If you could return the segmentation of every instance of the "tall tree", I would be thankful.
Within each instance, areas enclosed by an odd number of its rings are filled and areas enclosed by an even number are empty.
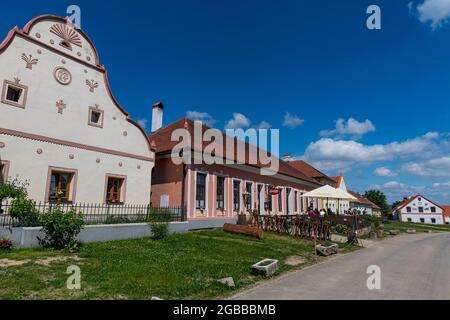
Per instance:
[[[382,192],[379,190],[369,190],[365,192],[364,197],[368,199],[380,207],[381,209],[382,214],[386,216],[390,214],[391,214],[390,206],[388,205],[386,195]]]
[[[402,201],[395,201],[391,206],[392,210],[393,209],[398,206],[398,205],[402,203]]]

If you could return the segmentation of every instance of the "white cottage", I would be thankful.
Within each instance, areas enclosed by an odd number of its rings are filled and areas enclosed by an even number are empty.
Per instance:
[[[31,20],[22,30],[15,26],[0,45],[0,80],[2,84],[0,108],[0,155],[2,178],[17,178],[28,181],[30,197],[38,201],[57,201],[70,202],[145,204],[150,202],[151,182],[151,173],[154,166],[154,154],[144,131],[117,102],[112,93],[104,66],[100,64],[96,48],[83,31],[74,27],[67,19],[53,16],[41,16]]]
[[[405,198],[403,202],[396,207],[393,211],[394,218],[399,220],[403,222],[424,223],[429,224],[445,224],[444,215],[444,211],[442,206],[437,205],[428,199],[420,195],[416,195],[409,198]]]

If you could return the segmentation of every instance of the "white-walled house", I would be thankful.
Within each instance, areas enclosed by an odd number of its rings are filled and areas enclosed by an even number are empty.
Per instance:
[[[0,122],[0,155],[2,179],[18,177],[22,181],[28,180],[30,197],[37,201],[50,201],[103,203],[149,204],[151,194],[151,173],[154,166],[154,153],[144,131],[117,102],[112,93],[104,66],[100,64],[96,48],[82,30],[76,28],[63,18],[52,16],[41,16],[31,20],[22,30],[15,26],[0,45],[0,79],[1,83]]]
[[[399,220],[403,222],[424,223],[429,224],[445,224],[444,214],[444,210],[441,206],[437,205],[430,200],[420,195],[416,195],[409,198],[404,199],[404,201],[396,207],[393,211],[394,218]]]

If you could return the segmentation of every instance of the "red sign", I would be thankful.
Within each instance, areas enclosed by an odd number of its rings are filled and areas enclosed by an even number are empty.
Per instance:
[[[269,191],[269,194],[273,196],[278,195],[280,191],[279,189],[274,187],[275,188],[271,188]]]

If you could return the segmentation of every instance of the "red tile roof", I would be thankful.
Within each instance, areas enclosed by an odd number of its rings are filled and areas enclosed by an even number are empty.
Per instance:
[[[450,206],[448,205],[442,205],[441,207],[444,211],[444,216],[450,218]]]
[[[321,178],[326,177],[324,178],[329,178],[329,177],[309,164],[302,160],[297,160],[295,161],[288,161],[288,164],[312,178]]]
[[[203,150],[197,150],[200,148],[195,148],[194,143],[194,120],[185,117],[176,121],[173,123],[149,135],[150,141],[156,144],[156,154],[171,152],[173,148],[179,145],[180,141],[172,141],[171,138],[172,132],[177,129],[187,129],[190,133],[192,139],[191,144],[193,146],[193,150],[198,151],[202,151],[212,142],[203,141],[201,148]],[[311,183],[319,187],[320,185],[317,181],[311,178],[302,172],[296,169],[283,160],[279,159],[279,173]],[[245,143],[245,163],[260,168],[269,167],[261,163],[260,163],[258,158],[257,164],[250,164],[249,157],[249,152],[250,148],[254,148],[258,150],[256,146],[250,145],[249,143]],[[237,143],[242,143],[242,141],[234,137],[234,159],[238,159],[238,154]],[[226,143],[225,134],[218,130],[224,137],[223,142],[225,155],[217,154],[215,156],[226,156]],[[202,134],[207,130],[212,128],[202,124]]]
[[[358,203],[364,204],[370,206],[374,209],[376,209],[380,210],[381,208],[372,202],[368,199],[364,197],[358,193],[355,192],[350,190],[347,190],[348,192],[349,193],[358,199]]]
[[[342,175],[340,176],[331,177],[331,179],[335,181],[336,183],[336,187],[338,188],[340,187],[342,182],[343,177]]]
[[[443,207],[438,205],[434,203],[430,200],[423,196],[419,194],[420,195],[416,195],[409,197],[411,198],[406,199],[401,203],[394,208],[393,211],[395,212],[402,209],[409,204],[414,200],[419,197],[425,199],[436,206],[442,208],[443,210]]]

